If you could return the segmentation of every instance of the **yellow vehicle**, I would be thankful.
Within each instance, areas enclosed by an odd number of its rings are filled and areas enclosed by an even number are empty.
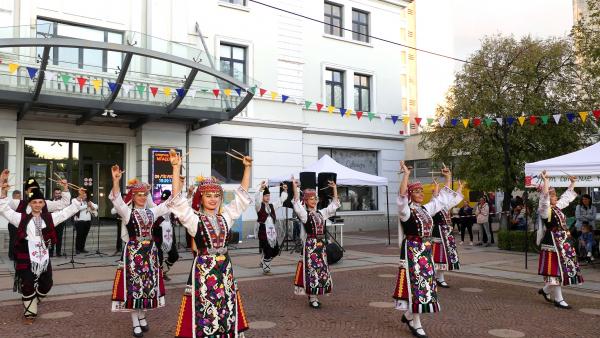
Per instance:
[[[426,203],[431,200],[432,195],[434,187],[434,186],[433,182],[429,184],[423,184],[424,194],[424,199],[425,203]],[[465,198],[465,199],[469,200],[470,193],[470,189],[468,188],[468,184],[464,184],[462,193]],[[472,208],[476,205],[477,201],[468,201]],[[454,181],[453,184],[452,189],[456,189],[458,185],[458,181]],[[460,208],[462,205],[462,201],[458,206]],[[441,181],[439,185],[443,184]]]

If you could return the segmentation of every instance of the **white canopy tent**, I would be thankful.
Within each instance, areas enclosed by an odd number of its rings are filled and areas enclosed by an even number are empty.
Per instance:
[[[340,164],[327,155],[323,155],[318,161],[307,167],[299,171],[283,176],[269,178],[269,185],[276,185],[285,181],[290,181],[291,177],[298,179],[300,172],[315,172],[317,175],[322,172],[329,172],[336,173],[337,175],[336,183],[341,186],[385,186],[387,218],[388,228],[388,245],[391,240],[390,235],[388,185],[388,180],[386,177],[382,177],[365,173],[351,169]]]
[[[568,175],[572,175],[577,177],[577,187],[600,187],[600,142],[591,146],[571,153],[548,159],[532,163],[527,163],[525,167],[526,185],[535,185],[537,180],[536,176],[540,174],[544,169],[547,172],[551,186],[558,187],[567,187],[569,183]]]

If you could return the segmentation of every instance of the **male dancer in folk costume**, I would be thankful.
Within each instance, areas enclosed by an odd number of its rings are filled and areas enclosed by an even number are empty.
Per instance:
[[[32,189],[27,197],[28,205],[24,210],[30,210],[25,212],[15,212],[9,206],[10,201],[7,197],[9,170],[4,170],[0,176],[1,195],[0,200],[0,214],[13,224],[18,224],[14,246],[15,262],[15,279],[14,290],[22,294],[22,299],[24,307],[24,323],[31,324],[37,315],[39,301],[48,294],[53,284],[52,271],[48,249],[48,245],[56,242],[55,225],[62,223],[77,212],[80,205],[75,199],[71,205],[61,210],[50,213],[45,210],[45,198],[39,189]],[[80,188],[79,195],[83,194],[84,190]],[[66,180],[62,182],[66,187]]]
[[[277,238],[277,232],[275,224],[276,220],[276,210],[282,207],[283,203],[287,198],[287,185],[282,185],[283,192],[280,198],[280,200],[274,203],[270,203],[270,192],[265,181],[263,181],[255,196],[255,205],[257,216],[259,247],[261,254],[261,266],[265,274],[271,272],[270,264],[273,258],[279,254],[280,250]]]
[[[439,312],[440,308],[438,301],[434,277],[435,271],[432,254],[432,241],[433,221],[432,217],[454,200],[463,198],[460,192],[453,192],[449,187],[451,180],[451,172],[446,168],[442,169],[442,173],[445,177],[445,186],[440,192],[438,196],[434,196],[430,202],[423,205],[423,188],[420,182],[409,184],[410,171],[402,160],[401,170],[404,174],[401,184],[397,201],[399,213],[399,243],[401,248],[400,259],[400,267],[394,295],[396,302],[396,309],[406,311],[402,317],[402,322],[406,323],[413,335],[420,338],[427,337],[420,321],[420,313]]]
[[[575,185],[576,177],[569,177],[571,183],[567,190],[558,198],[555,190],[549,187],[549,181],[545,171],[541,174],[543,182],[538,211],[543,224],[538,224],[537,243],[541,245],[538,274],[544,276],[545,286],[537,292],[549,302],[553,302],[556,307],[563,309],[572,308],[564,300],[562,293],[561,286],[576,285],[583,283],[583,279],[577,259],[576,251],[569,241],[570,233],[566,224],[566,218],[561,210],[567,207],[577,196],[573,189]]]
[[[109,197],[122,220],[122,239],[126,243],[123,253],[122,264],[118,267],[114,282],[112,297],[112,312],[131,312],[134,337],[142,337],[149,329],[144,310],[159,308],[165,306],[165,291],[162,273],[160,266],[157,247],[153,239],[152,232],[156,218],[166,215],[169,211],[165,203],[161,203],[158,207],[147,208],[147,203],[149,188],[147,184],[131,179],[128,186],[128,195],[131,195],[132,207],[127,206],[120,193],[120,183],[123,172],[115,164],[112,168],[113,187]]]
[[[156,219],[153,230],[154,239],[158,249],[159,259],[163,274],[163,278],[168,281],[170,280],[167,273],[179,258],[176,242],[176,238],[174,235],[174,227],[178,221],[170,211],[167,215],[161,216]],[[164,190],[161,195],[161,201],[164,202],[171,196],[171,190]],[[163,255],[167,255],[166,259]]]
[[[37,181],[32,177],[26,180],[24,188],[23,200],[11,199],[8,204],[11,209],[20,213],[31,213],[31,207],[28,202],[28,197],[31,192],[35,189],[39,190],[40,187]],[[60,185],[63,185],[63,191],[61,194],[61,200],[45,200],[45,203],[43,209],[44,212],[52,212],[59,211],[65,208],[70,205],[71,201],[71,195],[68,189],[64,187],[66,180],[62,180]]]
[[[252,157],[235,157],[244,164],[244,171],[241,183],[234,193],[234,201],[223,206],[223,189],[215,178],[200,179],[191,206],[180,192],[182,188],[179,178],[181,167],[181,158],[175,151],[171,151],[171,162],[173,166],[173,199],[169,207],[193,239],[196,252],[188,281],[181,305],[175,333],[175,337],[236,337],[243,336],[243,332],[249,328],[238,288],[233,273],[233,269],[227,247],[231,234],[231,226],[235,219],[239,218],[251,203],[251,198],[247,191],[250,183],[250,170],[252,163]]]
[[[462,195],[456,194],[452,194],[447,206],[445,206],[437,213],[432,217],[434,224],[432,235],[432,239],[433,245],[432,252],[435,269],[436,278],[436,282],[438,286],[445,288],[449,287],[444,277],[444,271],[448,271],[459,270],[459,259],[455,239],[452,233],[452,221],[448,210],[459,204],[462,199]],[[435,186],[434,195],[439,195],[439,186],[436,181]],[[462,184],[459,179],[457,191],[462,193]]]
[[[326,226],[326,221],[329,217],[334,216],[335,212],[340,206],[335,182],[329,180],[328,185],[333,190],[333,198],[330,204],[325,208],[317,210],[318,196],[316,189],[317,184],[315,174],[309,177],[304,175],[303,179],[309,179],[311,182],[302,182],[303,192],[303,205],[300,200],[300,192],[297,181],[293,180],[294,195],[293,206],[295,212],[302,223],[301,236],[303,243],[303,249],[301,259],[298,263],[294,281],[296,295],[308,295],[309,306],[315,309],[322,307],[317,296],[332,293],[332,280],[327,261],[326,245],[327,241],[325,236]]]

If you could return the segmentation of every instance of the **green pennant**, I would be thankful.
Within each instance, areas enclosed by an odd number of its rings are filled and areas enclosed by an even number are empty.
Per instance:
[[[430,125],[433,123],[434,119],[432,118],[427,118],[427,124]]]
[[[201,90],[203,93],[207,93],[208,91],[208,89],[201,89]]]
[[[65,85],[65,87],[67,87],[71,78],[71,76],[66,74],[62,74],[64,75],[61,75],[61,78],[63,82]]]
[[[305,108],[308,109],[309,109],[310,105],[311,107],[312,102],[310,101],[305,100]]]
[[[374,117],[375,116],[374,113],[370,112],[368,112],[368,117],[370,122]]]
[[[145,85],[138,85],[137,84],[136,89],[138,92],[140,96],[142,96],[144,92],[145,88]]]
[[[255,95],[256,89],[257,87],[255,86],[253,86],[249,88],[248,89],[247,91],[251,93],[253,95]]]
[[[493,121],[491,118],[485,118],[484,121],[487,127],[490,127]]]
[[[548,121],[549,117],[548,115],[544,115],[540,116],[540,117],[542,121],[543,125],[546,125]]]

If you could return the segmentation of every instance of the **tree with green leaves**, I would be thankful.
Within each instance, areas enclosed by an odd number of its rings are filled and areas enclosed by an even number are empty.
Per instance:
[[[577,150],[592,142],[591,136],[597,134],[598,129],[591,117],[584,124],[578,117],[571,124],[563,114],[559,124],[554,123],[553,114],[571,112],[588,111],[592,109],[592,102],[581,100],[591,83],[582,82],[573,46],[570,40],[561,38],[537,39],[526,37],[519,40],[505,36],[493,36],[484,38],[480,49],[472,55],[457,74],[447,96],[445,105],[437,108],[437,118],[446,118],[445,126],[435,125],[424,132],[420,146],[431,151],[433,161],[451,163],[456,176],[467,180],[471,190],[492,191],[500,189],[504,192],[503,212],[509,211],[510,196],[515,188],[524,188],[524,164],[553,157]],[[462,118],[470,120],[470,127],[463,128]],[[522,126],[517,118],[522,116],[527,117]],[[454,126],[449,122],[454,118],[459,122]],[[474,125],[475,117],[481,120],[479,125]]]

